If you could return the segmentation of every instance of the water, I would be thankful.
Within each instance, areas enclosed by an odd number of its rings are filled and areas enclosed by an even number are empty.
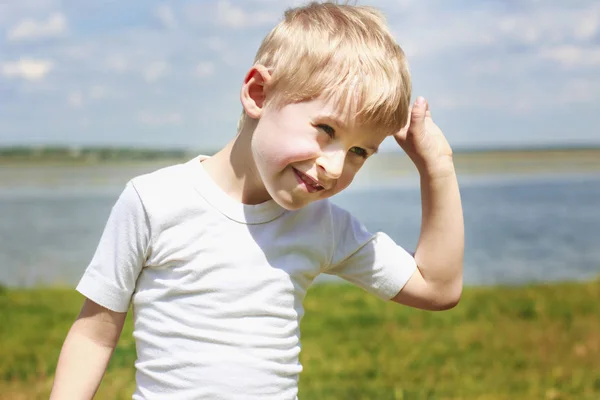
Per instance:
[[[479,178],[475,180],[466,180],[461,186],[465,223],[465,283],[472,285],[505,284],[567,280],[583,280],[600,276],[600,176],[532,176],[517,178]],[[381,230],[390,234],[396,241],[409,249],[413,249],[417,242],[420,223],[420,196],[417,188],[394,189],[387,188],[382,190],[361,190],[340,198],[337,202],[359,216],[371,230]]]
[[[460,177],[466,228],[465,283],[469,285],[510,284],[566,280],[582,280],[597,277],[600,273],[600,174],[584,174],[509,176],[494,176]],[[81,170],[68,176],[69,166],[55,173],[62,179],[47,181],[48,170],[37,167],[25,172],[19,169],[20,178],[0,188],[0,282],[9,286],[27,286],[39,284],[75,285],[92,256],[110,210],[126,179],[141,172],[140,167],[103,169],[94,169],[93,174]],[[420,202],[418,180],[405,176],[401,181],[383,181],[372,184],[362,183],[335,198],[335,202],[350,210],[372,230],[383,230],[407,249],[413,249],[417,242],[420,225]],[[26,174],[40,179],[22,179]],[[86,177],[93,176],[93,185]]]

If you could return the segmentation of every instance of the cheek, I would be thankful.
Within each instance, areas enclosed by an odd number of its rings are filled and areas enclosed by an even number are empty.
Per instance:
[[[254,154],[258,161],[265,163],[268,169],[280,171],[284,169],[290,164],[313,159],[319,154],[320,146],[313,136],[304,132],[292,130],[287,131],[271,132],[268,134],[257,134],[252,144]]]
[[[284,164],[289,164],[301,162],[309,160],[314,160],[319,154],[321,149],[318,143],[313,139],[309,137],[301,138],[303,137],[296,137],[296,138],[288,140],[282,147],[280,162]]]
[[[298,163],[315,158],[319,147],[300,141],[281,140],[263,144],[257,142],[255,148],[255,156],[271,170],[281,171],[291,164]]]

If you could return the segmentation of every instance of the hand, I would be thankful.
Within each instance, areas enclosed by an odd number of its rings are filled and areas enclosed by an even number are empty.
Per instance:
[[[411,159],[421,174],[425,173],[431,176],[442,176],[450,173],[454,173],[454,166],[452,158],[452,150],[450,146],[439,127],[433,122],[427,101],[422,97],[418,97],[409,114],[409,120],[406,126],[394,135],[397,142]]]

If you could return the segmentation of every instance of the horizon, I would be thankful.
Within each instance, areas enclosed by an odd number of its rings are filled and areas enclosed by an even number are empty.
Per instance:
[[[109,150],[132,151],[171,152],[177,152],[192,153],[200,151],[215,153],[220,150],[216,148],[182,147],[174,147],[158,146],[158,147],[121,144],[114,145],[106,144],[74,145],[52,144],[30,145],[26,144],[4,145],[0,144],[0,153],[8,151],[24,150],[29,151],[38,151],[42,150],[53,151],[90,151]],[[537,144],[521,146],[484,146],[472,147],[462,146],[456,147],[452,150],[457,153],[484,152],[519,152],[538,151],[542,152],[547,151],[600,151],[600,143],[573,143],[557,144],[552,143],[548,144]],[[393,153],[404,154],[402,148],[394,149],[385,148],[379,151],[379,154],[389,154]]]

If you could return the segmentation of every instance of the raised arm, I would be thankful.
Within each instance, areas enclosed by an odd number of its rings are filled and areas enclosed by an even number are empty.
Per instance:
[[[458,302],[462,293],[464,245],[464,225],[460,194],[452,156],[452,151],[442,132],[432,120],[427,102],[421,96],[412,108],[409,125],[395,136],[396,140],[416,165],[420,175],[422,210],[422,219],[420,236],[414,255],[418,268],[394,300],[399,303],[427,310],[444,310],[454,307]]]
[[[92,399],[96,392],[104,375],[108,363],[119,339],[127,313],[115,312],[107,309],[88,299],[87,298],[78,317],[72,326],[63,345],[59,358],[50,400],[77,399]]]

